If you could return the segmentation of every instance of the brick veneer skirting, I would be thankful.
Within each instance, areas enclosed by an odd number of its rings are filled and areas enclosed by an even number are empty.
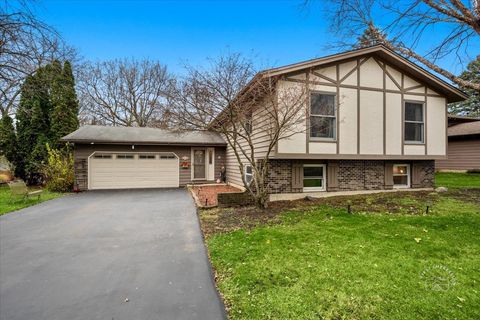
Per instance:
[[[408,163],[411,167],[411,175],[414,171],[417,176],[416,183],[412,183],[412,188],[429,188],[434,186],[434,176],[435,166],[433,160],[410,161],[359,160],[333,160],[317,161],[305,160],[304,163],[309,163],[326,164],[328,169],[329,162],[338,164],[337,187],[334,189],[340,191],[363,190],[376,190],[389,189],[385,185],[385,165],[388,163]],[[292,188],[292,166],[293,160],[283,160],[271,159],[269,163],[269,174],[268,185],[269,193],[296,193],[303,192],[302,188]],[[330,183],[327,180],[327,191],[332,191],[329,187]]]

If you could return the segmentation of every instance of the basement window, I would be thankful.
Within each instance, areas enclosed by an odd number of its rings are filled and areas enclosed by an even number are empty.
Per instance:
[[[250,185],[253,179],[253,173],[252,166],[250,165],[245,165],[244,169],[244,173],[245,181],[248,185]]]
[[[326,166],[317,164],[305,164],[303,167],[303,191],[325,191],[325,172]]]
[[[393,183],[394,188],[409,188],[410,186],[410,165],[408,164],[394,164],[393,167]]]

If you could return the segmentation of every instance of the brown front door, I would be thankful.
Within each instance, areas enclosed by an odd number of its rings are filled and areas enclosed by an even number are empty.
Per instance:
[[[194,169],[194,174],[193,178],[196,179],[205,179],[206,177],[206,171],[205,154],[205,150],[203,149],[198,149],[194,150],[194,166],[193,171]]]

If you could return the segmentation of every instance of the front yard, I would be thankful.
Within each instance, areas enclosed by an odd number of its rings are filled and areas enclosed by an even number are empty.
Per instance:
[[[12,196],[11,192],[8,186],[0,186],[0,215],[27,207],[49,200],[59,197],[63,196],[65,194],[61,193],[50,192],[44,189],[39,201],[36,196],[29,199],[24,199],[20,196]]]
[[[453,188],[448,193],[410,192],[328,198],[312,201],[299,201],[272,204],[271,208],[263,214],[252,208],[203,210],[200,215],[212,263],[216,271],[218,287],[228,306],[230,319],[480,319],[480,188]],[[464,181],[460,186],[473,185],[478,182]],[[351,204],[353,214],[347,214],[347,203]],[[458,183],[446,180],[450,188]],[[427,204],[430,210],[426,215]]]

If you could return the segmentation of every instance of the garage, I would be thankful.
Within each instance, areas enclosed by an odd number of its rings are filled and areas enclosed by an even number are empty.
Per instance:
[[[90,155],[88,168],[89,182],[88,189],[116,189],[139,188],[158,188],[179,187],[179,159],[175,153],[170,152],[148,153],[120,152],[108,152],[96,151]]]

